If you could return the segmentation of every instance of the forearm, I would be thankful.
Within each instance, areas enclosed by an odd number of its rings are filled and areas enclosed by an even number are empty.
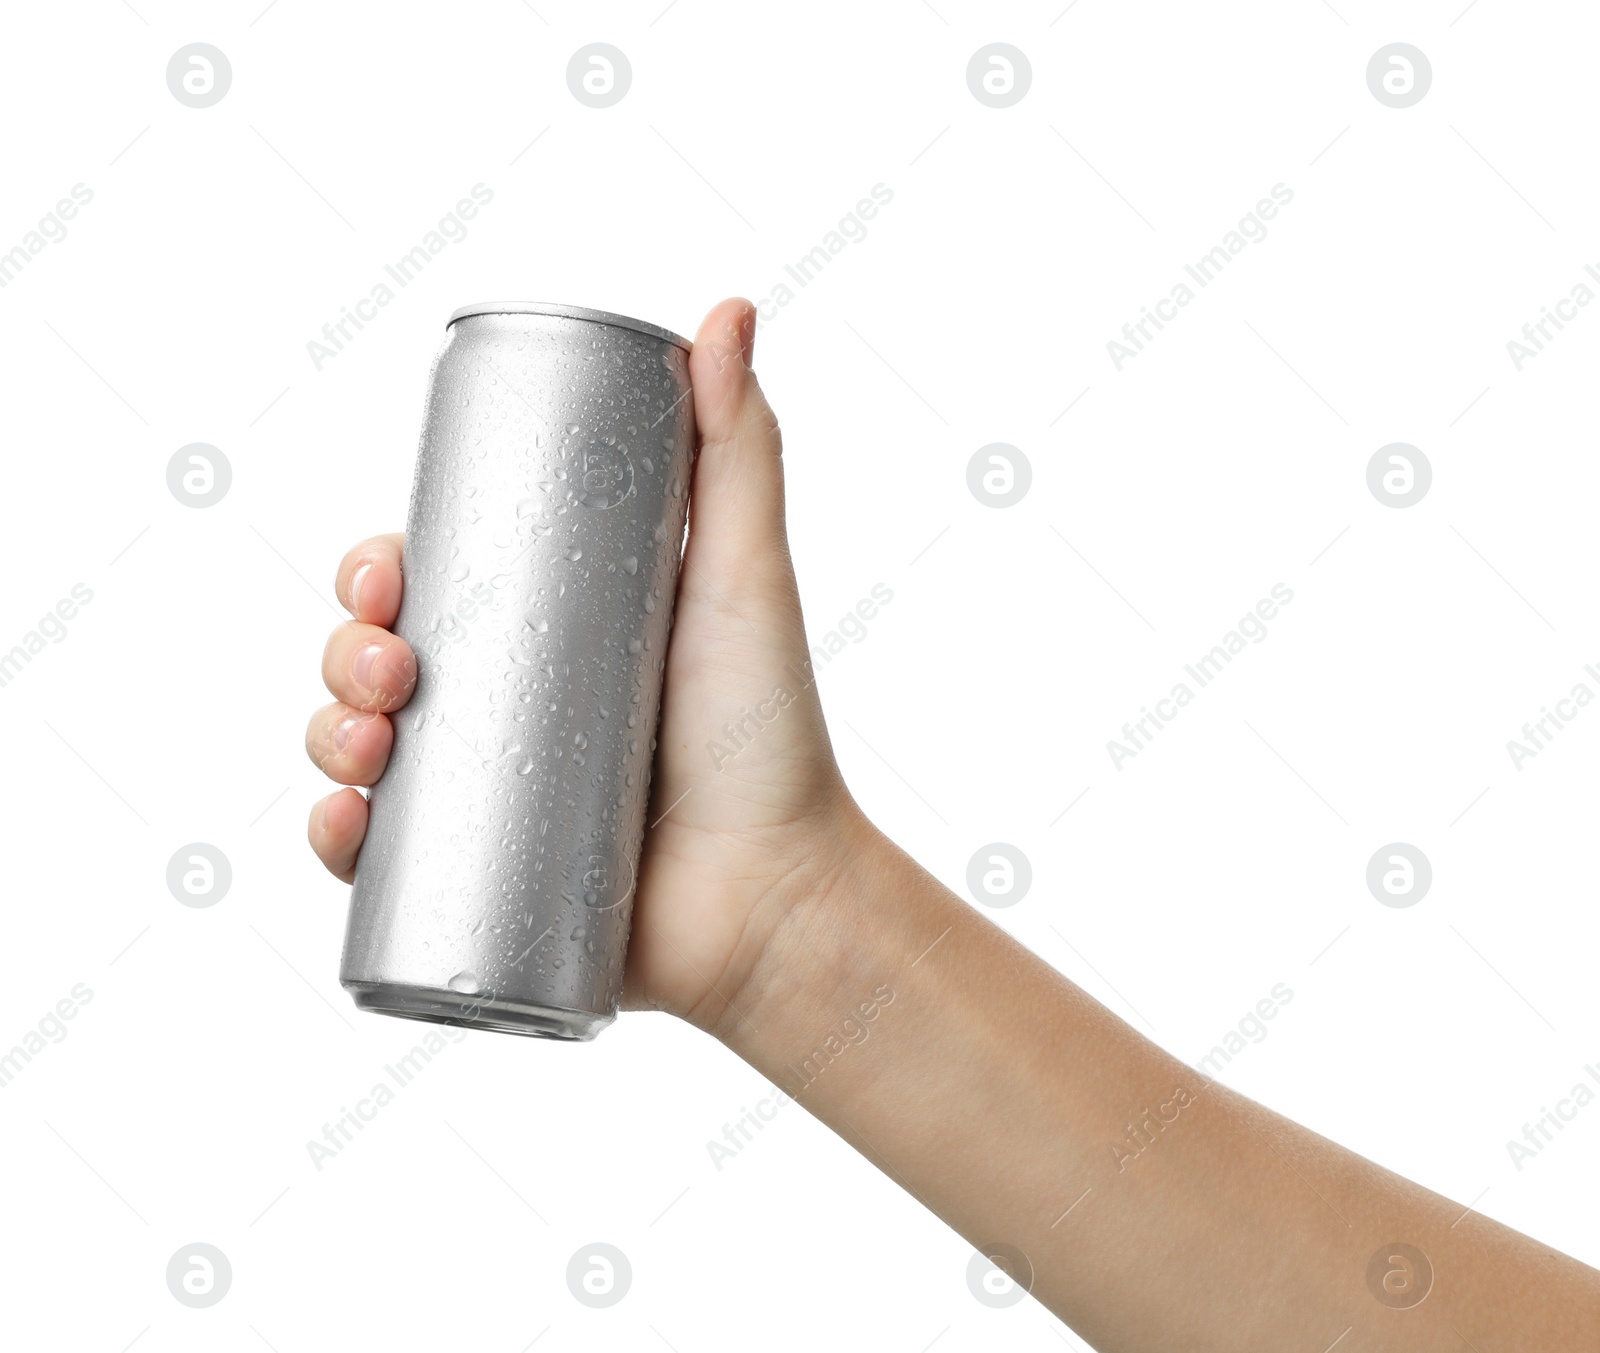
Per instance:
[[[1304,1349],[1317,1353],[1349,1330],[1348,1348],[1463,1349],[1462,1336],[1482,1350],[1592,1348],[1600,1336],[1600,1274],[1391,1174],[1211,1082],[1149,1042],[958,899],[865,823],[852,821],[853,842],[830,885],[789,909],[715,1031],[745,1058],[977,1246],[1011,1245],[1032,1263],[1032,1292],[1101,1351]],[[1409,1309],[1402,1271],[1390,1306],[1370,1290],[1369,1261],[1398,1241],[1421,1252],[1432,1266],[1431,1292]]]

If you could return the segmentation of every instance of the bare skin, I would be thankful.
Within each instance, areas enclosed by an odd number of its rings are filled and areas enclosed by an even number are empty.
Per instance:
[[[669,1011],[719,1038],[1031,1289],[1036,1297],[1104,1353],[1384,1350],[1496,1353],[1600,1349],[1600,1273],[1395,1175],[1201,1076],[1144,1038],[948,891],[876,830],[849,795],[835,763],[815,686],[795,682],[808,652],[784,521],[781,436],[751,368],[755,311],[744,300],[718,304],[700,328],[690,366],[701,443],[692,492],[691,525],[669,655],[650,821],[637,891],[625,1005]],[[313,715],[306,738],[309,755],[342,789],[311,809],[310,845],[336,877],[350,881],[367,824],[365,787],[382,775],[393,741],[388,717],[411,696],[417,667],[407,644],[389,631],[400,605],[402,538],[389,534],[359,544],[339,566],[335,592],[354,618],[331,636],[322,669],[335,703]],[[783,686],[795,700],[719,771],[705,749],[719,729]]]

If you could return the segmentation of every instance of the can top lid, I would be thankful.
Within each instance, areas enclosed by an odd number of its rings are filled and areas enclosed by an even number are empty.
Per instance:
[[[540,302],[480,302],[461,307],[450,314],[446,327],[463,318],[489,314],[538,314],[585,321],[630,329],[673,344],[687,351],[693,351],[689,341],[667,329],[633,318],[586,307]]]

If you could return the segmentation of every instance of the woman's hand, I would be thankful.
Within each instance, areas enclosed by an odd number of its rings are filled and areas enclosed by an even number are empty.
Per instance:
[[[652,793],[627,966],[625,1005],[660,1008],[707,1027],[740,1021],[739,990],[779,925],[823,890],[842,863],[861,818],[838,773],[810,670],[798,594],[786,537],[780,431],[751,367],[756,312],[748,302],[729,299],[713,309],[700,328],[689,364],[700,442],[692,486],[690,528],[667,664]],[[335,593],[353,617],[330,636],[322,673],[335,702],[313,715],[305,738],[309,756],[338,784],[369,787],[383,774],[393,743],[389,717],[410,699],[418,671],[408,644],[391,632],[403,589],[401,535],[374,536],[348,553],[338,569]],[[358,789],[346,787],[312,807],[309,842],[331,872],[350,882],[367,827],[367,801]]]
[[[702,327],[690,365],[702,444],[693,487],[691,527],[668,662],[650,822],[640,874],[626,984],[629,1004],[662,1007],[704,1026],[878,1165],[1105,1353],[1181,1348],[1199,1353],[1292,1349],[1593,1350],[1600,1325],[1600,1273],[1382,1169],[1211,1081],[1138,1034],[935,880],[867,824],[842,785],[806,666],[806,644],[785,536],[778,428],[747,364],[754,316],[747,302],[723,302]],[[390,632],[402,590],[400,538],[377,537],[341,565],[337,591],[355,618],[332,637],[323,669],[337,703],[313,717],[307,748],[333,779],[355,786],[378,779],[392,746],[387,713],[405,704],[416,678],[413,654]],[[345,788],[312,810],[311,843],[335,874],[350,878],[366,826],[365,798]],[[748,1114],[725,1133],[732,1155],[761,1124]]]

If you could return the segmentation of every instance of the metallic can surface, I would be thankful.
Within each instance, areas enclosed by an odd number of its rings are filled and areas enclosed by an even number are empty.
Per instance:
[[[536,1035],[587,1040],[612,1020],[619,1002],[695,443],[687,343],[664,330],[617,316],[552,304],[470,306],[453,314],[432,373],[405,540],[403,601],[395,629],[416,651],[416,693],[396,715],[390,765],[371,793],[369,822],[352,896],[340,978],[360,1008],[394,1015]]]

